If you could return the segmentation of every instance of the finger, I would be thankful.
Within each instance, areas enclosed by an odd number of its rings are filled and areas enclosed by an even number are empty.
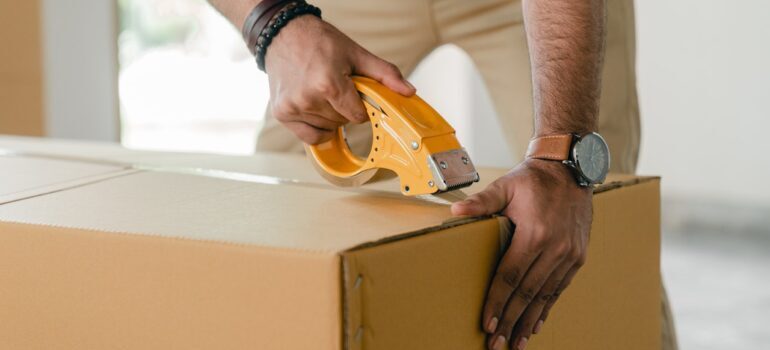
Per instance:
[[[487,333],[491,334],[496,332],[503,314],[505,307],[513,292],[519,285],[521,281],[537,256],[536,252],[531,250],[531,245],[528,238],[531,237],[522,232],[515,232],[511,245],[504,255],[499,265],[490,285],[482,314],[482,327]]]
[[[327,141],[331,139],[335,136],[335,131],[331,130],[323,129],[318,128],[302,121],[288,121],[283,124],[301,140],[306,143],[312,145],[316,145]]]
[[[280,122],[284,124],[291,121],[297,121],[304,122],[318,128],[332,130],[337,128],[347,123],[347,119],[337,113],[326,100],[322,98],[318,98],[318,95],[309,94],[291,100],[285,99],[275,100],[271,100],[270,105],[273,116]]]
[[[354,56],[354,72],[371,78],[376,80],[392,90],[404,96],[410,96],[416,94],[416,88],[404,78],[398,67],[393,64],[381,59],[367,51],[362,49],[359,53]]]
[[[570,269],[562,280],[560,284],[552,294],[551,298],[544,306],[543,310],[539,318],[538,323],[542,326],[547,319],[550,312],[552,308],[555,304],[558,299],[566,288],[570,284],[580,267],[581,266],[575,265]]]
[[[501,187],[500,182],[495,181],[482,191],[472,195],[462,201],[454,203],[451,207],[451,214],[457,216],[478,216],[495,214],[503,211],[513,195]]]
[[[284,115],[284,120],[293,120],[304,121],[306,115],[314,115],[335,123],[339,126],[347,123],[348,119],[340,114],[331,106],[327,100],[327,92],[310,89],[304,91],[299,95],[292,99],[289,103],[279,106],[283,107]],[[310,123],[318,127],[322,126]],[[324,90],[328,91],[329,89]]]
[[[328,102],[333,109],[347,120],[356,123],[362,123],[369,120],[360,96],[357,91],[353,82],[348,76],[340,82],[341,86],[336,94],[329,96]]]
[[[298,122],[302,122],[322,131],[334,131],[345,123],[330,120],[322,116],[316,112],[307,112],[302,114],[294,115],[290,116],[285,122],[290,122],[294,121]]]
[[[502,337],[507,340],[511,346],[518,345],[511,342],[511,337],[515,326],[523,312],[535,298],[548,278],[559,264],[548,258],[541,255],[533,264],[511,295],[504,312],[500,319],[499,324],[494,334],[493,339],[499,339]]]
[[[340,114],[329,102],[325,101],[317,105],[312,112],[308,112],[308,114],[316,115],[334,123],[338,127],[346,124],[351,121],[346,117]]]
[[[511,337],[511,342],[516,348],[523,349],[533,334],[537,334],[541,325],[539,319],[546,304],[549,303],[564,277],[569,271],[573,264],[570,262],[562,260],[558,268],[550,275],[540,291],[531,303],[527,307],[519,319],[514,329],[513,335]]]

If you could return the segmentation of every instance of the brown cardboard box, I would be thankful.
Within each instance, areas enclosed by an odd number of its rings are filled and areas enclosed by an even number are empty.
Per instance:
[[[495,217],[454,220],[444,205],[401,196],[391,182],[358,189],[338,189],[323,183],[301,157],[274,155],[235,157],[158,154],[134,151],[100,153],[105,146],[83,144],[78,152],[91,155],[88,161],[78,161],[48,140],[47,147],[20,146],[15,150],[0,138],[7,155],[0,158],[0,164],[16,164],[0,172],[2,194],[38,192],[0,204],[0,349],[133,349],[483,349],[484,339],[478,320],[488,280],[510,236],[506,219]],[[541,334],[532,339],[529,349],[656,349],[660,345],[659,252],[659,179],[615,175],[594,196],[594,218],[588,262],[559,301]],[[28,182],[19,180],[37,172],[60,174],[66,168],[74,175]],[[481,175],[487,183],[504,171],[484,168]],[[137,166],[121,165],[129,156]]]

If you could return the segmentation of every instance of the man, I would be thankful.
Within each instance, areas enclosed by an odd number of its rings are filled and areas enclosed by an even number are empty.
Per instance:
[[[351,79],[352,74],[372,77],[398,93],[411,96],[416,90],[401,74],[409,74],[428,53],[442,44],[455,44],[466,51],[478,67],[492,96],[510,151],[521,161],[534,128],[534,138],[572,134],[585,135],[600,129],[612,152],[612,171],[634,173],[640,139],[634,68],[633,7],[631,0],[547,0],[367,0],[353,1],[317,0],[312,3],[323,10],[324,20],[307,14],[289,22],[269,46],[264,60],[271,87],[271,111],[258,141],[258,150],[302,152],[302,141],[313,145],[329,139],[339,125],[369,120]],[[529,338],[541,329],[552,306],[585,261],[592,214],[592,190],[578,185],[574,173],[560,162],[530,156],[483,191],[451,206],[453,215],[504,214],[516,224],[516,233],[491,283],[482,316],[482,327],[489,335],[489,349],[525,348]],[[211,0],[214,6],[239,29],[259,0]],[[352,148],[360,147],[364,137],[354,125],[348,139]],[[668,348],[675,346],[673,340],[667,339]]]

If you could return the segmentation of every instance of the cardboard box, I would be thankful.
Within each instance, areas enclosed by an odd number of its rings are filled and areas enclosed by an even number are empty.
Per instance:
[[[56,175],[64,168],[79,169],[78,176],[39,180],[32,186],[18,179],[25,174],[2,167],[0,183],[20,185],[2,187],[2,193],[39,192],[0,204],[0,349],[133,349],[484,349],[484,339],[479,319],[487,284],[511,233],[506,219],[498,217],[454,219],[444,205],[401,196],[392,182],[356,189],[337,189],[324,183],[301,157],[269,155],[251,157],[181,156],[177,162],[148,153],[131,156],[157,160],[118,165],[121,155],[92,157],[87,161],[39,148],[33,156],[22,150],[7,152],[0,162]],[[660,347],[659,213],[659,179],[614,175],[594,196],[594,219],[588,261],[555,308],[541,334],[534,337],[528,349],[654,349]],[[504,173],[501,169],[482,169],[485,183]],[[160,158],[176,166],[156,164]]]

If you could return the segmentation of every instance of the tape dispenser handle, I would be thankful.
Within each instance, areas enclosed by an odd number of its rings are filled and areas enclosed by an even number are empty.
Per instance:
[[[373,148],[367,157],[363,158],[355,154],[350,148],[346,139],[344,126],[337,129],[333,138],[325,142],[315,145],[305,145],[306,151],[310,157],[314,160],[319,171],[338,178],[347,178],[355,176],[367,170],[373,170],[372,165],[366,162],[375,163],[377,158],[372,156]],[[363,93],[363,85],[380,84],[372,79],[357,76],[352,78],[355,85],[361,96],[367,111],[373,130],[373,139],[377,133],[375,129],[379,128],[378,120],[379,114],[376,110],[377,103],[369,99]],[[374,175],[373,172],[370,177]]]

